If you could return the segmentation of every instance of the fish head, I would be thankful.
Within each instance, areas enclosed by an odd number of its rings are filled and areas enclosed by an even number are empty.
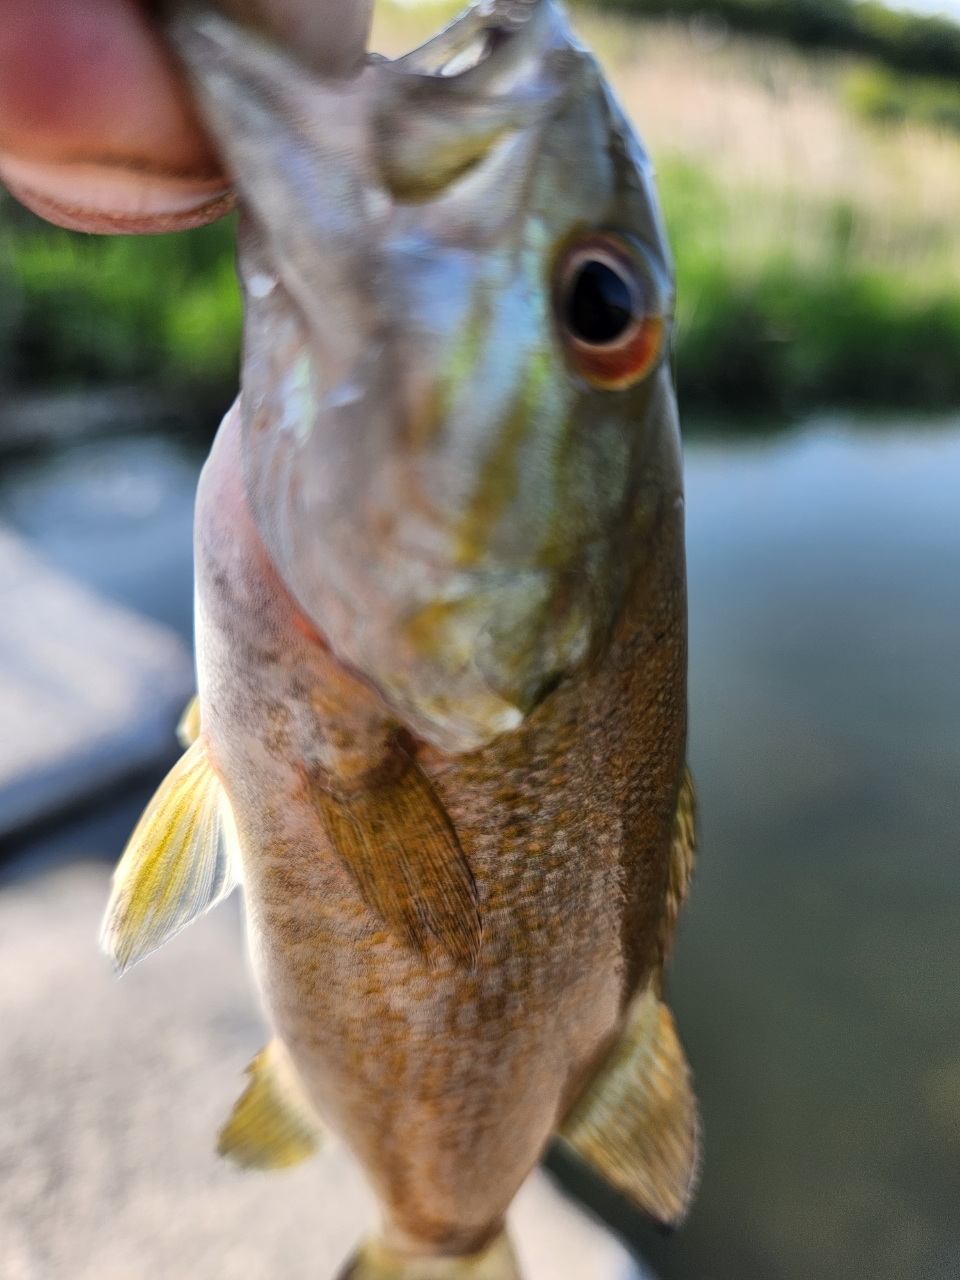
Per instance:
[[[410,731],[450,753],[471,750],[519,724],[557,684],[602,655],[664,497],[677,495],[676,413],[668,360],[673,278],[647,158],[591,55],[576,42],[554,0],[484,0],[421,48],[395,61],[373,59],[354,80],[324,80],[287,54],[217,16],[180,21],[174,36],[198,86],[205,114],[235,174],[243,211],[238,256],[246,308],[241,403],[245,485],[254,520],[283,580],[339,658],[376,685]]]

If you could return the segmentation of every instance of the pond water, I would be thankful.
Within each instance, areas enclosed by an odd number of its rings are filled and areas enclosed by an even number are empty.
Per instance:
[[[669,992],[695,1072],[704,1116],[705,1156],[701,1189],[688,1225],[670,1239],[658,1236],[593,1186],[580,1189],[627,1233],[664,1280],[937,1280],[960,1275],[960,511],[960,422],[880,424],[825,417],[763,440],[698,437],[687,448],[691,642],[691,757],[702,805],[699,873],[680,927]],[[50,559],[109,595],[190,633],[190,508],[200,457],[197,449],[165,438],[102,441],[5,465],[0,483],[0,519],[34,539]],[[121,820],[99,827],[107,844],[120,838]],[[72,842],[69,827],[55,839],[61,856]]]
[[[194,439],[149,435],[89,440],[58,451],[42,451],[3,461],[0,471],[0,523],[17,529],[52,563],[106,595],[176,629],[187,641],[192,641],[192,524],[195,487],[205,451]]]
[[[960,435],[955,424],[874,428],[824,418],[791,435],[760,443],[706,444],[688,449],[688,512],[691,620],[691,761],[699,784],[702,840],[699,873],[678,941],[671,987],[678,1017],[696,1073],[704,1112],[705,1158],[702,1188],[687,1230],[649,1253],[664,1277],[769,1280],[936,1277],[960,1276],[960,679]]]

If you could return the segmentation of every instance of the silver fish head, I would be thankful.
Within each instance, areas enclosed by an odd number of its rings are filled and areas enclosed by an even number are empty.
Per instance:
[[[410,731],[449,752],[469,750],[518,725],[551,688],[603,652],[665,490],[678,495],[675,405],[667,360],[673,279],[647,158],[591,56],[577,44],[554,0],[485,0],[420,49],[394,62],[373,59],[353,81],[326,80],[221,17],[202,16],[178,23],[174,37],[197,83],[208,120],[234,171],[244,211],[238,252],[247,312],[241,398],[245,481],[254,519],[284,581],[341,659],[375,683]]]

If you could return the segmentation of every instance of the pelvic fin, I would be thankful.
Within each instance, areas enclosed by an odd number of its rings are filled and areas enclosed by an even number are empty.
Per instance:
[[[219,1135],[217,1153],[246,1170],[264,1170],[288,1167],[310,1157],[320,1148],[323,1136],[322,1125],[306,1098],[282,1041],[273,1039],[252,1061],[245,1071],[250,1081]]]

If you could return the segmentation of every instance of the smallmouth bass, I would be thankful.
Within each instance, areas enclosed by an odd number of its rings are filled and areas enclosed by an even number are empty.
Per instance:
[[[514,1194],[552,1139],[564,1143],[655,1220],[674,1225],[686,1213],[697,1171],[699,1122],[688,1068],[661,991],[664,962],[693,867],[693,793],[685,768],[686,616],[679,433],[668,358],[673,281],[648,160],[592,58],[572,37],[554,0],[484,0],[421,48],[393,62],[373,58],[354,80],[334,80],[216,13],[181,15],[171,28],[210,127],[235,175],[242,211],[238,255],[246,308],[241,396],[223,423],[199,484],[196,525],[198,703],[184,727],[191,744],[148,808],[118,867],[102,941],[121,969],[137,961],[242,882],[253,963],[274,1038],[250,1067],[250,1083],[221,1134],[220,1151],[247,1168],[280,1167],[310,1155],[329,1128],[357,1155],[380,1201],[384,1224],[343,1273],[355,1280],[512,1280],[517,1270],[502,1223]]]

